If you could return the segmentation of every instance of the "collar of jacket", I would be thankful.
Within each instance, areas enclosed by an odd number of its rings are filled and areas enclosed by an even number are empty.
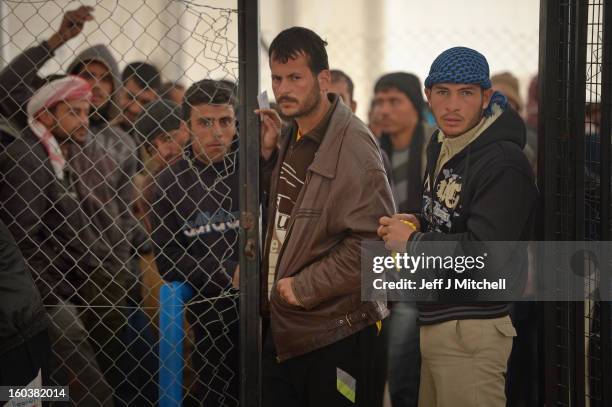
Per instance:
[[[340,151],[345,134],[351,118],[353,114],[349,107],[342,103],[336,103],[338,96],[330,92],[327,96],[334,107],[331,116],[330,121],[322,141],[312,163],[309,167],[309,170],[322,176],[331,179],[336,176]]]
[[[419,152],[422,147],[422,143],[424,142],[428,143],[429,139],[425,139],[426,135],[425,123],[421,119],[417,124],[414,130],[412,138],[410,143],[408,147],[411,150],[416,148]],[[390,134],[386,133],[382,133],[380,137],[379,142],[380,148],[386,152],[390,159],[394,152],[393,146]],[[431,135],[432,131],[430,130],[427,136]]]

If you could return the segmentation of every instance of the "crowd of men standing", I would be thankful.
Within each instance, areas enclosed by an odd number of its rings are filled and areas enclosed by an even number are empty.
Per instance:
[[[342,70],[330,70],[324,41],[310,29],[294,27],[281,32],[270,45],[269,61],[276,106],[256,111],[261,120],[261,201],[265,221],[262,271],[263,365],[263,402],[265,406],[380,406],[387,380],[393,406],[506,406],[506,372],[516,331],[510,319],[510,303],[432,304],[370,302],[361,300],[360,244],[366,239],[381,239],[394,251],[415,251],[424,241],[529,241],[537,193],[532,172],[535,145],[526,144],[526,127],[512,103],[516,83],[508,73],[498,77],[502,93],[498,92],[484,55],[462,46],[445,51],[433,63],[424,85],[416,75],[400,71],[383,75],[374,84],[368,126],[355,116],[354,81]],[[42,78],[37,74],[58,48],[81,33],[83,26],[94,18],[90,6],[67,12],[54,36],[16,57],[0,73],[0,210],[2,250],[10,260],[0,284],[27,297],[27,301],[8,298],[0,322],[0,384],[29,384],[41,370],[44,384],[69,385],[72,404],[82,406],[154,405],[158,399],[157,333],[144,309],[143,258],[163,280],[185,282],[197,291],[186,312],[193,335],[194,398],[184,403],[220,406],[239,405],[239,247],[239,173],[236,87],[232,82],[203,79],[184,89],[180,84],[162,83],[160,70],[146,62],[132,62],[121,71],[109,48],[98,44],[78,54],[65,73]],[[449,204],[438,191],[453,182],[456,194]],[[525,284],[526,264],[518,264],[516,285]],[[1,366],[28,359],[9,375]],[[467,349],[466,338],[479,340],[482,346]],[[523,390],[509,391],[510,400]]]

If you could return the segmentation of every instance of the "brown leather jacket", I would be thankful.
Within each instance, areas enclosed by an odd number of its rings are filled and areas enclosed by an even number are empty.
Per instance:
[[[269,306],[272,333],[279,361],[298,356],[338,341],[388,316],[389,312],[384,302],[361,302],[361,241],[365,239],[377,239],[376,231],[380,217],[394,213],[392,193],[384,170],[378,145],[365,125],[342,103],[337,103],[323,140],[308,171],[305,183],[296,201],[277,267],[276,280],[294,276],[293,289],[302,307],[291,305],[282,300],[273,286],[269,305],[267,304],[267,257],[273,222],[268,222],[262,272],[262,294],[264,309]],[[292,132],[288,131],[283,134],[270,184],[270,203],[267,220],[274,219],[278,176]],[[330,93],[330,98],[338,97]]]

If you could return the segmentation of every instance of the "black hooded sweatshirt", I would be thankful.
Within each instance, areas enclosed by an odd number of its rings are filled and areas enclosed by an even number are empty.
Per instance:
[[[506,109],[484,132],[440,168],[437,178],[433,180],[435,169],[442,146],[435,132],[428,147],[427,173],[423,189],[423,198],[420,214],[421,231],[412,234],[407,246],[408,252],[413,255],[421,254],[428,242],[458,242],[462,245],[480,245],[490,252],[486,263],[496,265],[491,275],[504,276],[514,292],[522,292],[527,276],[527,259],[526,244],[516,244],[514,250],[494,250],[488,242],[500,241],[527,242],[532,236],[537,196],[537,190],[532,169],[522,150],[525,143],[525,126],[520,117],[511,109]],[[451,291],[440,290],[436,302],[418,302],[420,324],[434,324],[451,320],[496,318],[507,315],[509,311],[508,302],[474,301],[464,301],[467,296]]]

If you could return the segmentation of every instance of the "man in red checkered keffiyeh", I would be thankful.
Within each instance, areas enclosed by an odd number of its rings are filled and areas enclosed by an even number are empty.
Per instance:
[[[84,143],[87,136],[89,124],[89,102],[92,94],[90,85],[82,78],[75,76],[69,76],[55,80],[40,88],[32,97],[27,105],[28,121],[30,128],[39,139],[50,159],[51,164],[58,179],[63,179],[63,172],[66,162],[59,145],[69,137],[80,144]]]

